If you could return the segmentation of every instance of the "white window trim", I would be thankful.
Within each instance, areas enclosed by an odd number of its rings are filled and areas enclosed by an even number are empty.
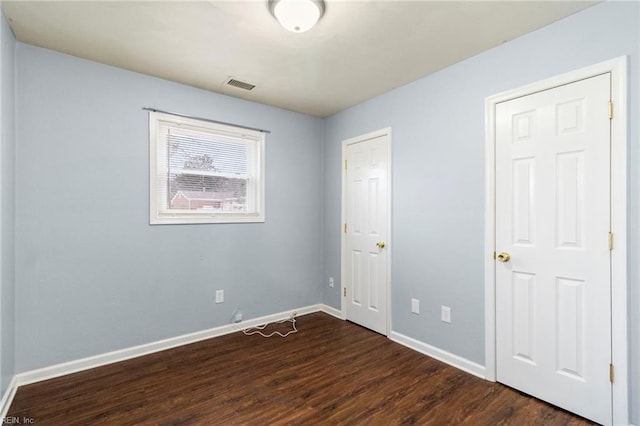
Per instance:
[[[228,223],[258,223],[265,222],[265,134],[262,132],[224,124],[220,124],[166,113],[150,111],[149,118],[149,200],[150,224],[205,224]],[[247,191],[257,191],[257,195],[253,196],[248,194],[247,199],[252,200],[257,204],[255,211],[251,213],[225,212],[199,212],[179,211],[165,212],[161,211],[157,187],[159,180],[159,161],[158,156],[159,152],[158,129],[160,122],[167,122],[210,130],[228,134],[237,135],[240,139],[244,135],[248,135],[257,140],[258,147],[256,151],[257,158],[253,159],[257,169],[257,180],[254,185],[248,185]]]

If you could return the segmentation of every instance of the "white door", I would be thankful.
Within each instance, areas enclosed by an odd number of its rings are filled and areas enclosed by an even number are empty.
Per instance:
[[[382,334],[387,335],[388,295],[389,232],[390,172],[390,135],[388,130],[346,141],[344,152],[345,161],[344,180],[344,212],[345,222],[343,232],[343,256],[344,268],[343,277],[344,299],[347,319]]]
[[[611,361],[610,253],[609,244],[610,220],[610,73],[591,78],[501,103],[496,106],[496,248],[498,255],[496,266],[496,330],[497,380],[569,411],[603,424],[611,423],[611,386],[608,367]]]

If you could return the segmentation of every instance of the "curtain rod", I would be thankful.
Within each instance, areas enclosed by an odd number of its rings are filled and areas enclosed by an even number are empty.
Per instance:
[[[272,132],[268,130],[255,128],[236,124],[205,118],[193,116],[172,112],[165,111],[149,107],[144,107],[141,109],[149,111],[162,113],[169,114],[185,118],[195,119],[208,122],[219,124],[232,126],[244,129],[256,131],[268,134]]]

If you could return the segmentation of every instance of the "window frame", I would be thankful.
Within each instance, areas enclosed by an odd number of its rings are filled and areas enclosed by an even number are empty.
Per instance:
[[[149,225],[166,224],[209,224],[232,223],[265,223],[265,133],[260,131],[161,112],[149,111]],[[168,176],[162,176],[165,172],[163,165],[162,152],[166,153],[166,141],[160,129],[160,125],[167,125],[178,128],[183,127],[188,129],[220,136],[236,138],[248,144],[250,153],[247,166],[247,172],[251,180],[255,181],[247,186],[247,204],[253,207],[250,212],[197,212],[184,210],[168,209],[167,200],[163,201],[159,195],[160,185],[168,185]]]

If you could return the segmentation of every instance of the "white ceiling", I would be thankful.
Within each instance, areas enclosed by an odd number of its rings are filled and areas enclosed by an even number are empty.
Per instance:
[[[2,1],[2,9],[19,41],[201,88],[316,116],[325,117],[441,69],[591,6],[597,2],[573,1],[373,1],[328,0],[325,14],[316,27],[303,34],[290,33],[282,28],[269,13],[266,1],[235,1],[42,1]],[[250,92],[224,85],[229,76],[257,86]]]

